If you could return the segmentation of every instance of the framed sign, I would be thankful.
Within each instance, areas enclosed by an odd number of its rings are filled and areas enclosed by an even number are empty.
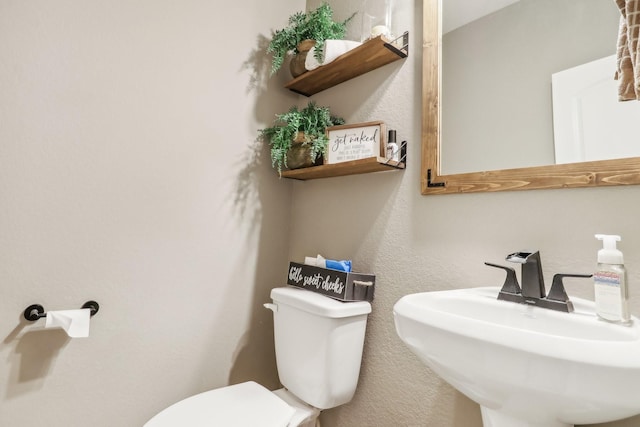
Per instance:
[[[375,286],[375,275],[369,274],[346,272],[318,267],[294,262],[290,262],[287,284],[325,295],[343,301],[357,301],[361,300],[372,301],[374,296]]]
[[[372,157],[385,156],[386,132],[386,127],[384,123],[379,121],[348,125],[342,125],[330,127],[326,129],[328,139],[329,139],[325,164],[332,164]]]

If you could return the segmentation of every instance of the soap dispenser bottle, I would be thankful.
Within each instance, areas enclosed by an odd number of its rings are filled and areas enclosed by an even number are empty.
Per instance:
[[[626,324],[630,322],[630,315],[628,305],[629,296],[623,257],[622,252],[616,248],[616,242],[621,240],[620,236],[614,235],[595,234],[596,239],[603,241],[603,248],[598,251],[598,259],[597,270],[594,274],[594,285],[596,312],[598,317],[607,321]]]

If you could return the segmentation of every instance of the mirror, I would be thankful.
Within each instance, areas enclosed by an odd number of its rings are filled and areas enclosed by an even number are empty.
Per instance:
[[[442,157],[446,140],[441,141],[442,96],[441,91],[442,47],[441,24],[442,0],[423,0],[423,69],[422,170],[422,194],[440,194],[472,192],[577,187],[640,184],[640,157],[636,157],[561,164],[523,167],[448,174],[441,167]],[[471,135],[464,142],[468,150],[478,140]],[[474,157],[498,157],[500,154],[490,154],[482,150]],[[511,141],[501,141],[514,144],[519,137],[513,137]],[[513,102],[511,108],[518,109],[518,102]],[[447,120],[456,120],[454,116]]]

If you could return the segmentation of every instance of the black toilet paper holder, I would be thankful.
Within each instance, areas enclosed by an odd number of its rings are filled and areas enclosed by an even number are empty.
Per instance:
[[[38,304],[32,304],[25,309],[24,314],[24,318],[29,321],[36,321],[42,317],[46,317],[46,313],[42,305]],[[94,316],[99,310],[99,304],[95,301],[87,301],[82,305],[81,309],[90,309],[90,316]]]

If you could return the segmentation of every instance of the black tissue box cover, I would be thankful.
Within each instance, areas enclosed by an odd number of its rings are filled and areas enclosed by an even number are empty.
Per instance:
[[[375,275],[370,274],[356,273],[323,268],[294,262],[290,262],[289,267],[287,282],[290,285],[306,289],[343,301],[372,301],[374,297],[375,279]]]

